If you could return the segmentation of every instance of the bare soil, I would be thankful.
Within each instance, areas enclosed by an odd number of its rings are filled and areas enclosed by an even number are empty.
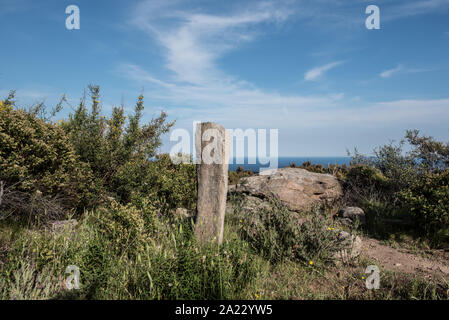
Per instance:
[[[449,261],[447,258],[447,254],[441,252],[435,256],[435,259],[430,259],[411,253],[405,249],[397,249],[383,244],[375,239],[363,237],[362,242],[362,255],[378,262],[381,267],[388,270],[396,271],[420,275],[426,278],[433,278],[436,276],[441,276],[447,280],[449,280]]]

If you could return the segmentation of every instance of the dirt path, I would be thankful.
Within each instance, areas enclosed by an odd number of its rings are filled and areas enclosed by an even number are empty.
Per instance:
[[[404,249],[396,249],[386,245],[382,244],[377,240],[364,237],[362,241],[363,245],[362,254],[367,257],[375,260],[379,262],[380,266],[388,270],[397,271],[421,275],[425,277],[433,277],[437,275],[442,276],[446,279],[449,279],[449,261],[445,260],[439,260],[433,261],[417,255],[409,253]]]

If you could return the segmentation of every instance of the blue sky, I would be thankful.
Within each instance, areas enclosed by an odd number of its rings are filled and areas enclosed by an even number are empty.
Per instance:
[[[145,118],[149,119],[164,109],[172,120],[177,120],[176,127],[191,130],[193,121],[215,121],[229,128],[279,128],[279,156],[345,156],[347,149],[357,148],[368,154],[374,147],[403,137],[406,129],[416,128],[427,134],[448,141],[449,134],[449,0],[365,1],[352,0],[204,1],[185,0],[113,1],[62,1],[0,0],[0,36],[2,43],[0,54],[0,96],[4,98],[11,89],[17,90],[17,101],[24,106],[43,99],[51,107],[64,92],[72,105],[77,105],[87,84],[93,83],[101,85],[103,110],[106,114],[123,100],[130,112],[138,94],[144,93],[146,100]],[[375,3],[380,9],[381,30],[367,30],[365,26],[365,7]],[[80,7],[81,30],[67,30],[65,7],[73,4]],[[162,151],[168,152],[172,145],[165,136]],[[67,105],[60,117],[71,111]]]

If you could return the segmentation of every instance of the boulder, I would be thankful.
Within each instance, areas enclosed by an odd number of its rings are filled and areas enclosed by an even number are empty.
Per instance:
[[[345,207],[338,212],[338,216],[337,217],[345,224],[351,224],[353,223],[358,219],[362,225],[365,223],[365,214],[363,210],[361,208],[357,207]]]
[[[300,211],[309,210],[316,205],[320,206],[327,203],[331,203],[343,195],[343,190],[338,180],[335,176],[328,174],[323,174],[310,172],[304,169],[296,168],[281,168],[279,169],[267,170],[255,176],[244,178],[244,180],[233,188],[233,191],[246,193],[257,197],[278,199],[291,210],[296,211]]]

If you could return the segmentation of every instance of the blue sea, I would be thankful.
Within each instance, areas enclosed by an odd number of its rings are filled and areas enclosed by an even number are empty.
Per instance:
[[[278,168],[282,168],[294,163],[298,166],[307,161],[311,162],[311,163],[316,165],[320,164],[326,167],[331,164],[336,164],[341,165],[345,164],[349,165],[351,158],[349,157],[278,157]],[[245,159],[244,164],[236,164],[236,159],[234,159],[233,163],[229,165],[229,171],[235,171],[240,165],[246,170],[251,170],[258,173],[260,170],[260,168],[268,168],[269,164],[260,165],[259,163],[255,164],[248,164],[248,159]]]

